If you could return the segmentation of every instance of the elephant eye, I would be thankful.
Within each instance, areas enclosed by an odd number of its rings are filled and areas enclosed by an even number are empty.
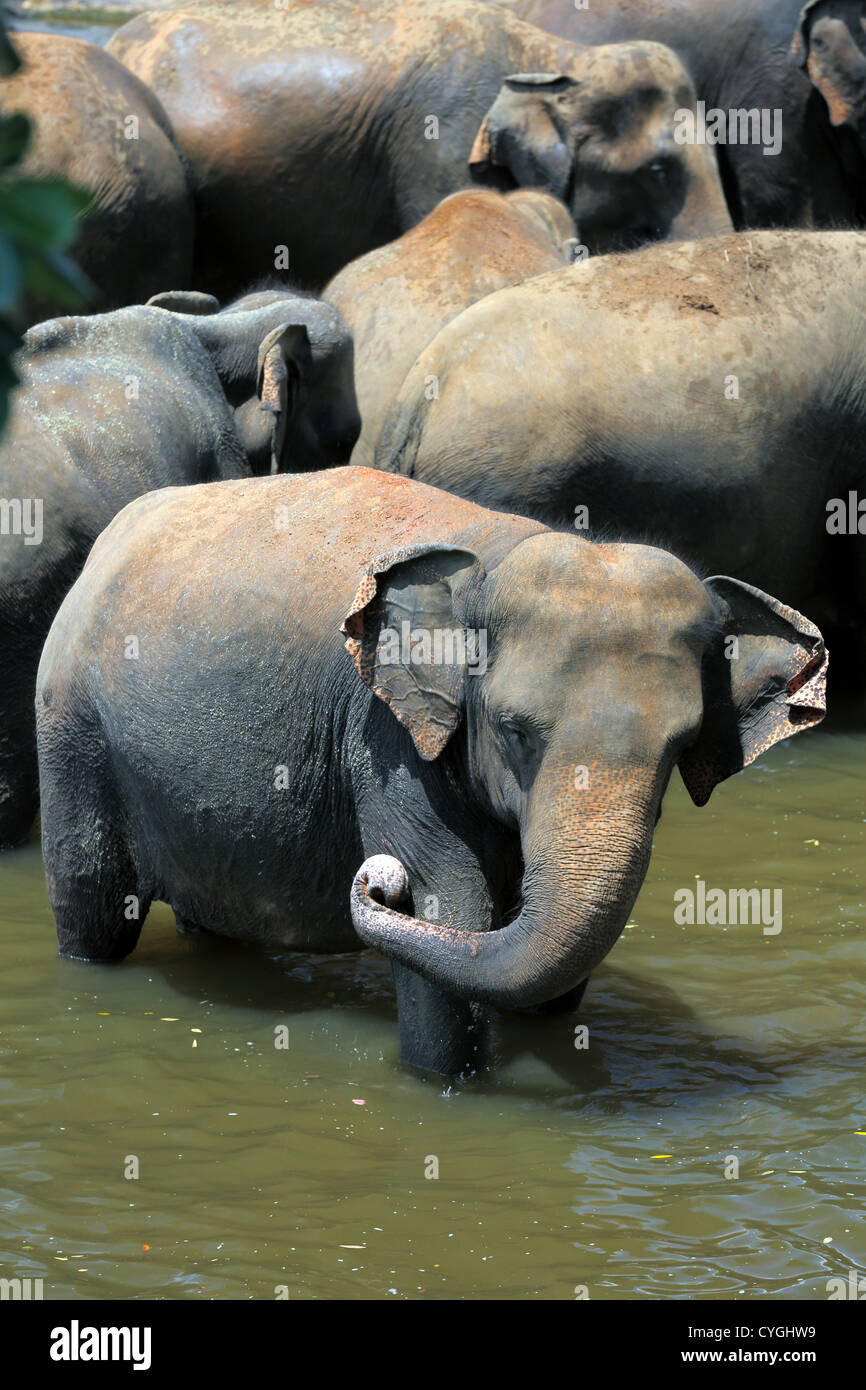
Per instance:
[[[497,722],[501,739],[509,755],[519,761],[524,762],[535,754],[537,741],[526,725],[516,719],[504,717]]]

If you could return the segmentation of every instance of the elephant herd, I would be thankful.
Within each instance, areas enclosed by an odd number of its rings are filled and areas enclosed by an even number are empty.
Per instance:
[[[45,870],[62,955],[111,962],[132,952],[152,900],[168,902],[180,928],[255,941],[268,950],[380,951],[393,966],[403,1061],[449,1075],[485,1066],[489,1011],[570,1009],[626,924],[646,872],[662,799],[675,766],[694,800],[824,714],[829,640],[838,687],[866,685],[866,0],[741,0],[734,10],[705,0],[501,0],[214,0],[136,16],[103,49],[58,35],[17,34],[23,68],[0,88],[3,109],[27,111],[35,125],[30,171],[66,175],[93,194],[75,255],[102,295],[94,313],[58,318],[33,300],[0,454],[0,848],[22,844],[40,807]]]

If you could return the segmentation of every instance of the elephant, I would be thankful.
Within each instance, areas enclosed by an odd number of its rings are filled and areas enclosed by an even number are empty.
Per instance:
[[[672,554],[650,547],[594,541],[478,505],[408,479],[354,466],[319,473],[164,490],[129,504],[103,533],[52,625],[41,660],[36,694],[44,860],[61,955],[89,961],[118,961],[134,949],[152,900],[168,902],[181,925],[283,951],[348,952],[372,945],[393,962],[403,1062],[424,1070],[454,1075],[485,1065],[486,1010],[554,1006],[582,983],[615,944],[644,879],[663,794],[676,764],[696,804],[705,804],[715,784],[823,716],[827,651],[813,623],[755,588],[723,575],[702,580]],[[137,660],[125,659],[129,633],[138,637]]]
[[[651,248],[576,264],[495,293],[466,310],[442,330],[413,364],[382,430],[375,466],[441,487],[491,507],[528,514],[549,523],[653,539],[707,572],[720,568],[812,614],[830,639],[834,631],[850,664],[834,663],[839,679],[858,686],[866,673],[861,632],[866,609],[866,521],[841,524],[838,505],[853,491],[866,498],[866,354],[862,332],[866,285],[866,232],[764,231]],[[438,398],[428,399],[428,380],[438,381]]]
[[[576,42],[597,44],[636,39],[660,42],[673,48],[683,61],[707,110],[767,112],[779,130],[782,147],[772,156],[764,157],[763,143],[719,143],[716,148],[726,198],[736,227],[835,228],[866,225],[866,0],[739,0],[734,8],[708,0],[596,0],[580,9],[570,0],[501,0],[508,10],[541,27]]]
[[[59,34],[15,32],[15,45],[22,61],[21,69],[0,85],[0,108],[4,114],[23,112],[33,125],[32,143],[20,167],[23,174],[33,177],[63,177],[93,195],[74,250],[74,257],[98,293],[97,309],[106,310],[141,302],[165,284],[188,286],[193,254],[193,205],[186,172],[165,112],[155,95],[121,63],[96,45]],[[57,302],[32,293],[21,308],[24,327],[41,321],[57,311]]]
[[[539,190],[522,188],[507,194],[481,188],[452,193],[415,227],[387,246],[372,251],[345,267],[323,291],[323,298],[339,310],[354,335],[355,387],[363,426],[351,462],[371,466],[384,419],[411,365],[436,332],[464,308],[497,289],[563,265],[579,247],[571,217],[562,202]]]
[[[591,253],[676,234],[696,236],[731,228],[712,151],[674,142],[675,110],[694,103],[694,89],[671,50],[641,43],[586,49],[550,36],[487,4],[453,0],[432,6],[421,0],[333,0],[321,5],[289,0],[278,8],[243,5],[140,14],[113,34],[107,49],[150,86],[163,102],[190,170],[197,212],[194,283],[221,296],[263,274],[286,270],[298,284],[319,290],[348,262],[408,231],[448,195],[475,182],[507,190],[522,184],[540,187],[565,200]]]
[[[362,425],[355,392],[353,335],[338,309],[301,291],[268,285],[248,291],[222,309],[215,296],[195,291],[169,291],[152,296],[147,304],[180,315],[209,353],[234,416],[235,425],[254,473],[313,470],[348,463]],[[270,393],[260,391],[264,374],[271,381]]]
[[[335,310],[301,299],[308,320],[325,315],[316,343],[324,348],[323,368],[312,365],[310,337],[293,299],[265,294],[208,317],[194,317],[157,307],[135,306],[105,314],[52,320],[28,330],[17,363],[24,382],[14,398],[11,419],[0,448],[0,718],[0,848],[9,848],[26,840],[39,804],[33,699],[40,649],[58,606],[78,574],[96,537],[120,509],[140,494],[165,486],[250,477],[253,470],[236,423],[246,407],[233,410],[221,383],[241,389],[244,370],[248,373],[246,392],[258,390],[264,410],[258,411],[269,432],[265,453],[284,467],[300,458],[326,460],[328,439],[314,449],[313,425],[295,426],[295,415],[305,412],[305,383],[323,369],[334,381],[333,356],[345,381],[353,427],[330,462],[347,462],[359,428],[345,344],[348,335]]]

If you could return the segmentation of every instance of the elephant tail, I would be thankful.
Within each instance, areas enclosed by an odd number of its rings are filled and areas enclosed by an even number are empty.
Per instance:
[[[376,450],[374,461],[374,468],[412,478],[415,474],[415,466],[423,433],[425,414],[423,404],[419,405],[414,392],[407,398],[404,386],[388,412]]]

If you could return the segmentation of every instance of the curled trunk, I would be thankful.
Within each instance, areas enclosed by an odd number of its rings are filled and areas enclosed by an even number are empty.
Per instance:
[[[450,994],[505,1008],[528,1007],[559,997],[588,976],[608,953],[626,924],[649,862],[653,821],[647,810],[637,819],[603,817],[551,827],[539,844],[539,836],[524,836],[526,867],[523,883],[523,906],[516,920],[494,932],[466,931],[418,919],[398,910],[408,897],[408,877],[398,859],[384,855],[371,856],[358,870],[350,893],[354,927],[365,944],[410,968]]]

